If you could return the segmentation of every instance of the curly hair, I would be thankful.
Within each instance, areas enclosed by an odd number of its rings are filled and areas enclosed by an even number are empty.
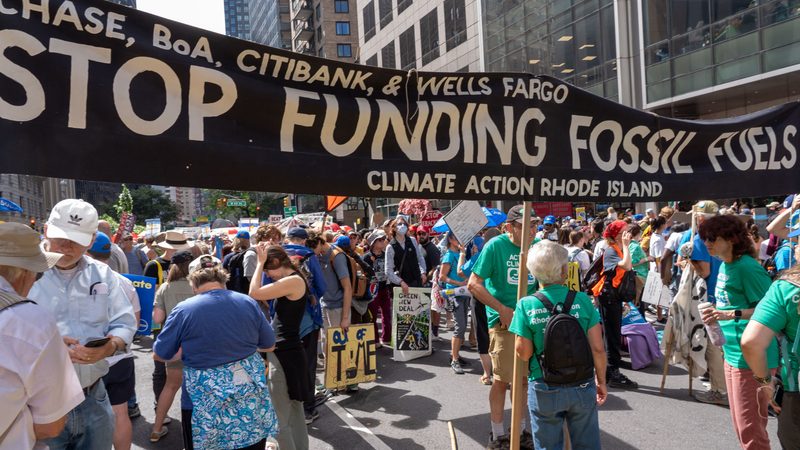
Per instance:
[[[732,247],[732,254],[734,261],[744,255],[756,256],[755,247],[746,226],[744,222],[735,216],[731,215],[709,217],[699,226],[699,237],[705,241],[714,241],[720,238],[730,242]]]
[[[256,243],[270,240],[279,242],[283,239],[283,235],[278,227],[272,224],[264,224],[259,226],[255,233],[254,237]]]

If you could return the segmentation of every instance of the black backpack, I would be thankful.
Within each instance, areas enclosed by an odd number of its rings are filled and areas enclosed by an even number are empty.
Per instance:
[[[776,279],[778,275],[776,264],[776,258],[778,251],[785,246],[789,246],[789,244],[785,244],[777,247],[773,253],[766,260],[762,262],[762,266],[765,269],[772,280]]]
[[[249,294],[249,282],[244,275],[244,269],[243,264],[245,255],[250,249],[236,253],[232,256],[229,262],[227,269],[230,275],[229,279],[226,284],[226,287],[230,290],[246,294]]]
[[[594,364],[592,352],[586,334],[577,319],[569,313],[576,296],[576,292],[569,291],[566,298],[559,311],[542,293],[538,292],[533,295],[541,301],[550,314],[544,333],[544,348],[538,358],[542,371],[544,382],[552,386],[566,386],[586,381],[594,376]]]

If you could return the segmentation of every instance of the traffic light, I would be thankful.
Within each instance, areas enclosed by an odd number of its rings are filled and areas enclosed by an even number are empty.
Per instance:
[[[291,205],[291,201],[289,197],[288,196],[284,198],[284,207],[290,207]]]
[[[37,228],[36,227],[36,219],[34,217],[30,217],[30,227],[33,229]]]

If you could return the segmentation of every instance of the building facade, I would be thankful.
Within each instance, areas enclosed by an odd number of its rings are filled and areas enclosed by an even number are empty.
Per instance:
[[[359,28],[355,0],[290,0],[290,11],[292,34],[292,51],[347,62],[356,62],[359,58]]]
[[[223,4],[225,19],[225,25],[226,35],[247,40],[251,40],[251,26],[249,12],[249,0],[224,0]]]
[[[408,0],[357,0],[360,24],[359,43],[361,47],[360,63],[392,69],[459,72],[479,71],[483,69],[482,59],[481,6],[480,0],[438,0],[425,2]]]
[[[289,15],[289,0],[248,0],[248,12],[250,24],[250,40],[262,44],[291,51],[291,25]]]
[[[135,8],[137,7],[136,0],[108,0],[115,3],[130,7]]]
[[[46,221],[53,206],[60,201],[67,198],[76,198],[75,185],[75,180],[12,174],[0,174],[0,197],[14,202],[23,209],[23,213],[0,212],[0,221],[9,221],[25,223],[29,223],[32,218],[38,229],[41,230],[40,225]]]

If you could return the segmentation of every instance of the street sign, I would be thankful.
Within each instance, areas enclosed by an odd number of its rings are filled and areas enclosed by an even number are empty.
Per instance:
[[[247,205],[247,201],[245,200],[228,199],[227,202],[227,206],[230,207],[246,207]]]
[[[269,223],[273,224],[280,223],[283,218],[283,216],[279,215],[269,215]]]
[[[419,223],[420,226],[425,226],[431,229],[443,215],[440,210],[433,210],[427,212],[421,219]]]
[[[290,206],[288,207],[284,207],[284,216],[287,217],[292,217],[296,215],[297,215],[297,207],[295,206]]]

